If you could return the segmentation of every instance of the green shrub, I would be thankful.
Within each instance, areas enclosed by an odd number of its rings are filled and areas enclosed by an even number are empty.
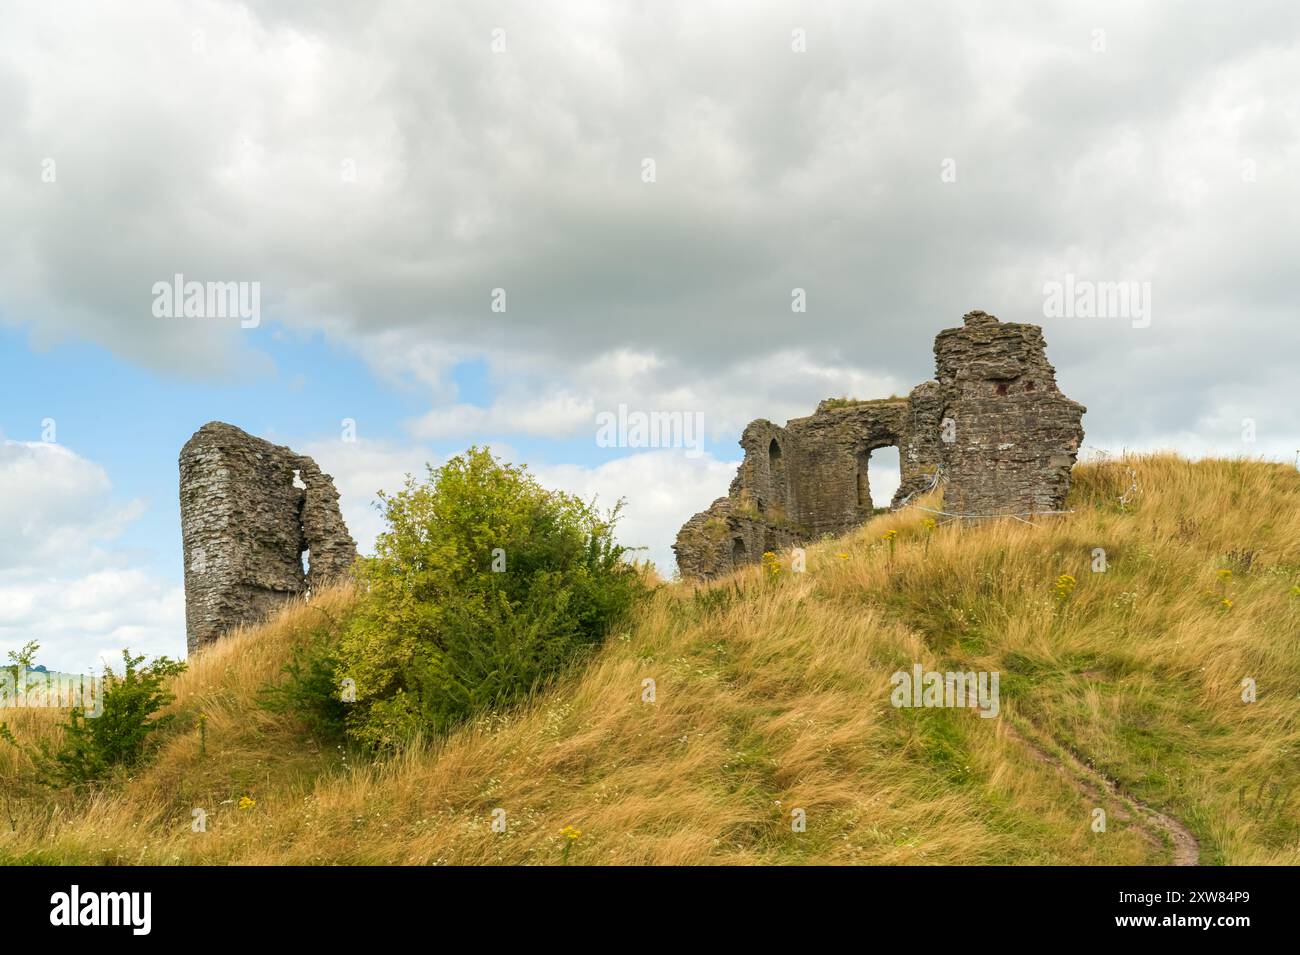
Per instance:
[[[290,661],[282,667],[283,681],[264,686],[258,696],[258,704],[272,712],[288,715],[299,721],[310,735],[323,742],[338,743],[346,738],[347,693],[336,675],[339,665],[335,651],[336,639],[332,626],[315,628],[309,632],[307,643],[294,647]]]
[[[106,666],[103,681],[100,715],[87,715],[83,706],[73,707],[55,740],[43,739],[30,751],[39,781],[52,786],[79,786],[100,780],[116,767],[128,768],[138,764],[148,750],[150,738],[175,717],[168,716],[154,718],[154,714],[175,699],[164,684],[185,670],[185,663],[160,657],[142,667],[145,656],[134,656],[123,650],[123,672],[119,676]],[[18,745],[7,727],[0,726],[0,734],[11,743]]]
[[[388,528],[377,540],[376,555],[359,563],[360,599],[337,649],[335,679],[354,679],[358,700],[348,706],[349,735],[372,747],[391,747],[423,732],[441,733],[482,708],[515,702],[546,681],[579,654],[596,645],[645,588],[641,576],[612,536],[619,508],[605,515],[572,496],[546,490],[523,468],[501,463],[485,449],[473,448],[437,469],[430,468],[425,484],[408,477],[403,491],[380,497]]]

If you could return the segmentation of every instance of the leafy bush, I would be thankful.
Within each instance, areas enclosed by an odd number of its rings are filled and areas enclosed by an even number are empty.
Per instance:
[[[87,715],[83,706],[73,706],[55,741],[42,739],[31,752],[38,780],[52,786],[82,785],[100,780],[116,767],[135,766],[146,753],[151,737],[175,717],[169,716],[153,718],[155,713],[175,699],[164,684],[185,670],[185,663],[160,657],[142,667],[145,656],[134,656],[123,650],[123,672],[119,676],[106,666],[103,681],[101,711],[98,716]],[[0,733],[11,743],[18,745],[7,727],[0,727]]]
[[[612,535],[619,507],[605,515],[572,496],[546,490],[523,468],[501,463],[485,449],[473,448],[430,473],[422,485],[409,476],[403,491],[380,497],[388,528],[378,539],[376,556],[360,562],[361,598],[337,648],[335,680],[354,679],[357,699],[348,708],[349,735],[373,747],[392,747],[423,731],[440,733],[482,708],[516,701],[547,680],[578,655],[599,643],[646,586]]]
[[[336,642],[333,626],[312,629],[305,644],[294,647],[290,660],[282,667],[283,681],[264,687],[259,694],[258,703],[267,710],[291,716],[301,722],[309,734],[324,742],[339,743],[346,738],[347,693],[336,676],[339,666],[334,649]]]

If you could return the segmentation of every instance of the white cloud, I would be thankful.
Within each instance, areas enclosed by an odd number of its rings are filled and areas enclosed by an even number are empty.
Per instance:
[[[257,336],[209,325],[147,322],[148,288],[162,276],[261,280],[266,315],[351,345],[377,369],[427,389],[432,411],[414,424],[416,436],[579,434],[587,407],[696,401],[726,431],[751,418],[803,414],[851,374],[894,379],[903,389],[929,376],[931,336],[977,306],[1011,320],[1042,321],[1042,283],[1067,271],[1096,280],[1151,279],[1158,310],[1146,334],[1094,323],[1047,329],[1066,391],[1090,406],[1089,428],[1185,430],[1201,415],[1207,370],[1228,388],[1266,381],[1274,407],[1287,401],[1288,357],[1300,348],[1290,279],[1300,180],[1287,172],[1300,156],[1300,61],[1294,55],[1300,11],[1287,2],[1199,9],[1195,22],[1122,4],[960,4],[937,14],[830,2],[800,13],[809,49],[793,54],[786,5],[699,0],[688,18],[578,2],[437,9],[399,0],[363,5],[140,0],[129,26],[100,5],[16,4],[0,37],[0,114],[18,118],[0,128],[0,313],[23,318],[39,341],[84,337],[149,366],[198,377],[256,368]],[[529,371],[522,385],[502,377],[498,403],[486,410],[457,405],[445,372],[467,354]],[[781,355],[802,355],[803,384],[796,395],[774,366]],[[1119,403],[1103,393],[1118,379],[1156,400]],[[658,386],[616,384],[648,376],[625,357],[640,356],[661,372]],[[791,288],[807,289],[808,313],[790,312]],[[657,160],[657,182],[640,181],[643,158]],[[1093,53],[1092,30],[1105,23],[1107,50]],[[58,162],[57,182],[41,181],[42,159]],[[508,311],[489,308],[496,287],[508,290]],[[956,161],[956,182],[940,181],[940,162]],[[506,51],[491,51],[493,28],[506,29]]]
[[[588,500],[595,496],[603,509],[612,508],[619,499],[627,499],[616,534],[619,541],[627,546],[646,547],[637,556],[653,560],[662,575],[669,576],[676,567],[671,548],[678,528],[694,513],[703,509],[717,497],[724,496],[738,463],[719,461],[709,456],[690,458],[681,451],[665,450],[633,454],[591,468],[574,465],[543,466],[531,469],[543,485],[568,492]]]
[[[715,441],[728,434],[738,434],[753,418],[762,417],[779,422],[810,414],[824,397],[874,398],[906,393],[916,382],[906,382],[896,375],[878,373],[812,354],[806,349],[785,349],[722,366],[714,374],[700,375],[693,367],[649,351],[618,348],[557,372],[553,365],[538,361],[535,355],[504,351],[481,355],[499,392],[489,406],[450,403],[435,408],[407,425],[413,437],[423,440],[526,436],[560,438],[589,434],[595,440],[599,412],[616,412],[620,403],[632,411],[703,413],[705,433]],[[395,340],[381,366],[399,380],[414,370],[403,366],[404,345]]]
[[[142,502],[120,503],[113,499],[111,482],[102,467],[57,444],[0,441],[0,524],[6,531],[0,538],[0,650],[12,650],[34,639],[42,645],[37,659],[51,668],[79,672],[106,659],[115,664],[126,646],[134,653],[183,655],[185,646],[183,589],[141,569],[121,566],[112,543],[143,510]]]
[[[107,569],[80,575],[44,576],[34,572],[0,574],[0,649],[13,650],[34,639],[41,644],[36,661],[54,670],[80,673],[107,663],[120,671],[121,651],[128,648],[134,655],[167,655],[175,659],[185,656],[184,589],[138,569]]]
[[[580,398],[564,392],[532,398],[512,395],[495,401],[489,408],[463,404],[434,409],[409,425],[414,437],[428,440],[471,436],[504,434],[538,436],[566,436],[589,425],[594,419],[594,402],[589,398]]]
[[[57,443],[19,442],[0,439],[0,527],[5,528],[0,540],[0,569],[49,565],[84,566],[93,560],[102,542],[118,536],[127,523],[139,516],[144,506],[140,500],[121,505],[110,498],[111,485],[105,470]]]

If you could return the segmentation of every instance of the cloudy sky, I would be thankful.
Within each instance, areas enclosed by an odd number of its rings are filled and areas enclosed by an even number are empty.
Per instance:
[[[932,337],[972,308],[1043,325],[1063,391],[1087,405],[1087,446],[1295,459],[1300,197],[1300,7],[1293,2],[1177,3],[550,2],[16,1],[0,11],[0,651],[38,638],[47,665],[81,670],[121,650],[184,655],[176,453],[194,429],[216,418],[311,454],[340,484],[345,515],[365,550],[379,528],[373,494],[475,442],[530,465],[546,484],[629,504],[622,536],[671,571],[671,539],[681,521],[727,491],[745,422],[806,415],[822,397],[900,394],[932,374]],[[702,413],[704,451],[597,447],[595,417],[624,403],[630,410]],[[259,320],[157,316],[154,283],[185,280],[259,283]],[[1148,314],[1050,315],[1045,288],[1065,283],[1133,283],[1150,294]],[[893,492],[885,460],[872,480],[876,497]]]

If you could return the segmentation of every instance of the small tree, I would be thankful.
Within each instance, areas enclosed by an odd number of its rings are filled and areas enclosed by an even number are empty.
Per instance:
[[[335,642],[333,628],[317,627],[309,631],[306,645],[295,646],[289,660],[282,668],[283,681],[264,686],[258,694],[258,704],[272,712],[291,716],[300,722],[309,734],[320,741],[334,744],[346,739],[346,717],[351,695],[336,677],[339,666],[334,650]]]
[[[604,515],[577,498],[542,488],[524,468],[501,463],[485,449],[473,448],[437,469],[430,468],[425,484],[409,478],[399,493],[380,496],[388,528],[378,539],[375,556],[360,563],[359,580],[362,596],[337,649],[335,678],[354,680],[357,701],[348,707],[348,728],[353,737],[376,748],[395,745],[422,731],[442,732],[481,708],[515,701],[551,677],[576,656],[596,645],[645,588],[641,576],[612,536],[620,507]]]
[[[16,700],[11,702],[7,699],[10,693],[16,694],[20,679],[26,671],[35,666],[35,654],[40,649],[37,641],[28,641],[23,647],[16,651],[12,650],[8,651],[9,664],[4,668],[8,673],[10,680],[0,687],[0,702],[7,702],[11,705],[16,705]]]
[[[145,755],[150,737],[171,720],[171,716],[152,718],[157,711],[171,702],[174,697],[164,686],[167,681],[185,670],[184,663],[161,657],[142,667],[145,656],[134,656],[123,650],[123,673],[119,676],[106,666],[102,694],[102,709],[98,716],[87,715],[83,706],[73,707],[57,741],[41,740],[31,752],[39,781],[54,786],[82,785],[99,780],[115,767],[132,767]],[[4,739],[17,744],[6,726],[3,731]]]

